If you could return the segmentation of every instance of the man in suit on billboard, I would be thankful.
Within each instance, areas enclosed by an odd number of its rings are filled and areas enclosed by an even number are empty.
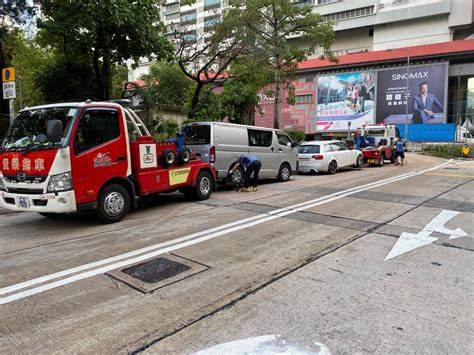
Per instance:
[[[429,123],[429,121],[435,118],[433,110],[435,106],[443,113],[444,108],[441,102],[437,99],[435,95],[428,93],[428,83],[424,82],[419,85],[419,89],[420,93],[413,98],[413,123]]]

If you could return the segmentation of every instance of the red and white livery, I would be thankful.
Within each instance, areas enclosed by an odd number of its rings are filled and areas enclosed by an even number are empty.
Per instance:
[[[49,218],[58,214],[93,209],[103,223],[112,223],[121,220],[136,203],[137,198],[153,193],[179,190],[190,198],[201,200],[209,198],[215,184],[215,173],[211,166],[189,156],[189,150],[184,150],[187,155],[179,159],[176,144],[156,142],[140,119],[133,111],[115,103],[66,103],[33,107],[21,111],[10,128],[0,147],[0,207],[16,211],[36,211]]]

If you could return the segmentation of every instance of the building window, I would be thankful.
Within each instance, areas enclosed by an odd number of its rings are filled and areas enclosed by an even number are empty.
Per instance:
[[[218,23],[221,21],[219,20],[221,20],[219,15],[215,16],[206,17],[204,20],[204,28],[206,31],[211,29],[213,27]]]
[[[167,22],[175,20],[178,20],[180,17],[179,11],[178,13],[167,15],[166,14],[165,18]]]
[[[181,13],[181,19],[180,17],[181,24],[185,25],[186,24],[195,24],[197,17],[195,9],[194,11],[183,13]]]
[[[300,95],[295,95],[295,103],[298,104],[312,103],[313,101],[313,95],[311,94],[304,94]]]
[[[221,4],[221,1],[219,0],[205,0],[204,3],[204,11],[216,8],[219,8]]]
[[[179,13],[180,9],[180,7],[179,3],[175,3],[177,4],[166,5],[165,10],[165,15],[173,14],[175,13]]]
[[[320,5],[328,4],[333,3],[339,2],[341,0],[317,0],[317,4]]]
[[[374,6],[369,6],[367,7],[361,8],[353,10],[346,11],[335,13],[330,14],[323,16],[323,21],[325,22],[336,21],[346,20],[359,17],[370,15],[374,13]]]

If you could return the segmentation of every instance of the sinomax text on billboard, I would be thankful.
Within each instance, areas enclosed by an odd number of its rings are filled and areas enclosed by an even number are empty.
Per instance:
[[[438,124],[446,122],[446,110],[445,97],[447,69],[447,63],[440,64],[420,65],[411,67],[408,73],[406,68],[402,67],[378,71],[377,80],[376,122],[387,124]]]

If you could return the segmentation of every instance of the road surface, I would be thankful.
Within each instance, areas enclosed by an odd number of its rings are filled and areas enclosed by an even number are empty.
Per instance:
[[[234,350],[301,351],[305,353],[473,353],[474,272],[474,163],[408,154],[407,166],[342,170],[335,175],[298,175],[287,183],[267,182],[260,185],[258,192],[245,193],[221,188],[209,200],[197,203],[188,202],[178,194],[152,196],[122,222],[112,225],[99,225],[90,214],[75,214],[48,220],[34,213],[10,213],[0,210],[0,353],[167,353],[222,353]]]

